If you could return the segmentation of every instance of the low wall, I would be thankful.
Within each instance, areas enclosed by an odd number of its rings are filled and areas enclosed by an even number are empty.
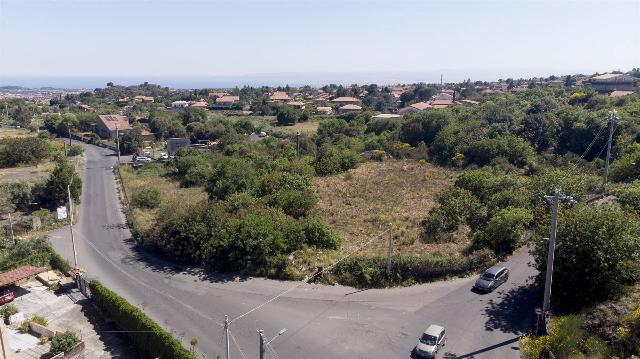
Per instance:
[[[34,322],[29,322],[29,329],[34,333],[39,335],[40,336],[46,336],[49,338],[53,338],[53,337],[56,333],[56,331],[52,329]]]

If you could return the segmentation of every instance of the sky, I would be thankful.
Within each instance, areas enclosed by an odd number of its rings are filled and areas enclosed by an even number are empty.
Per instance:
[[[439,77],[439,73],[456,81],[467,78],[498,77],[602,72],[640,67],[640,0],[616,2],[606,1],[308,1],[118,1],[112,0],[58,1],[0,0],[0,86],[25,79],[88,78],[101,82],[106,79],[204,79],[232,82],[236,79],[298,82],[340,79],[363,80]]]

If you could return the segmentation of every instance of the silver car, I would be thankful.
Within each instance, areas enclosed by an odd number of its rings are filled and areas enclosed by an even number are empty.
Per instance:
[[[441,326],[435,325],[430,325],[425,331],[419,339],[418,343],[414,349],[414,355],[421,358],[435,358],[438,353],[439,349],[446,344],[446,335],[445,328]]]
[[[507,268],[499,266],[493,266],[485,271],[476,281],[474,285],[474,288],[479,291],[486,292],[491,292],[500,285],[507,281],[509,276],[509,272]]]

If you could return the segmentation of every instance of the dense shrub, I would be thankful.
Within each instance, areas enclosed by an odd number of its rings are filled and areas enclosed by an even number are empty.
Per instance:
[[[301,227],[304,234],[307,244],[318,248],[337,249],[340,247],[341,241],[339,236],[326,224],[320,220],[311,218],[300,221]]]
[[[229,157],[225,157],[218,162],[213,170],[211,175],[208,179],[206,189],[211,199],[216,198],[222,201],[231,194],[237,192],[252,191],[255,187],[257,183],[258,177],[254,164],[250,161],[238,158]]]
[[[74,145],[71,145],[67,153],[68,156],[75,156],[82,155],[84,151],[84,147],[82,145],[78,144]]]
[[[635,182],[634,184],[621,187],[615,189],[610,192],[616,197],[617,201],[624,209],[633,211],[640,212],[640,182]]]
[[[0,167],[14,167],[20,165],[35,165],[52,156],[52,148],[47,139],[36,137],[17,137],[15,138],[4,138],[0,140]]]
[[[570,316],[558,317],[553,319],[548,335],[539,337],[525,336],[520,339],[520,345],[522,349],[523,358],[528,359],[545,359],[549,357],[549,352],[553,353],[555,358],[560,359],[585,358],[603,359],[610,358],[610,352],[605,343],[599,338],[588,333],[584,327],[584,322],[580,316],[576,315],[568,315]]]
[[[61,157],[57,162],[56,166],[46,182],[44,188],[42,195],[42,202],[50,207],[54,207],[68,202],[68,190],[67,186],[71,183],[70,190],[72,199],[76,202],[79,201],[82,187],[82,180],[69,161]]]
[[[132,205],[139,208],[156,208],[160,205],[161,201],[161,195],[159,190],[155,188],[144,188],[137,192],[132,196]]]
[[[0,308],[0,314],[6,323],[7,320],[8,322],[9,317],[19,312],[18,308],[15,305],[11,304],[6,304],[1,307]]]
[[[180,342],[151,319],[142,311],[131,304],[114,292],[103,286],[100,282],[94,280],[89,283],[92,301],[98,305],[105,313],[109,317],[126,333],[139,353],[145,357],[165,359],[196,359],[195,355],[184,348]]]
[[[4,271],[16,268],[23,265],[44,266],[48,266],[66,273],[71,269],[69,263],[56,253],[50,246],[45,238],[36,238],[28,240],[18,240],[16,244],[9,249],[0,251],[0,271]]]
[[[639,280],[637,270],[628,270],[640,260],[640,238],[638,224],[633,216],[611,206],[601,208],[581,207],[562,210],[559,218],[552,293],[554,293],[555,305],[559,311],[578,310],[583,306],[617,296],[624,285]],[[540,273],[538,279],[543,282],[545,273],[548,243],[540,238],[534,252],[536,266]]]
[[[54,336],[51,341],[51,345],[50,350],[53,354],[64,353],[69,351],[75,347],[80,341],[77,335],[73,332],[68,330],[64,332],[57,332]]]
[[[640,143],[636,142],[626,147],[622,156],[611,164],[611,179],[618,182],[627,181],[632,181],[640,178]]]
[[[533,219],[533,215],[530,209],[509,207],[498,211],[493,215],[485,227],[475,233],[473,237],[474,244],[478,247],[486,247],[491,249],[500,254],[511,254],[519,245],[525,229]]]
[[[456,230],[460,224],[464,224],[471,220],[474,221],[479,215],[481,204],[475,196],[469,191],[455,187],[451,187],[441,192],[437,198],[438,206],[432,209],[427,217],[423,222],[424,233],[427,239],[437,239],[441,233],[450,233]]]
[[[357,167],[361,160],[360,156],[352,150],[348,149],[341,149],[331,145],[325,144],[319,148],[318,152],[314,161],[313,165],[317,174],[322,176],[334,174],[349,170]]]
[[[435,253],[427,255],[393,255],[391,273],[389,279],[386,274],[387,262],[386,256],[352,256],[339,263],[332,269],[331,273],[338,282],[347,285],[361,288],[382,287],[386,285],[409,284],[433,281],[450,276],[461,276],[491,265],[495,260],[493,254],[487,250],[480,250],[465,256],[450,254]]]

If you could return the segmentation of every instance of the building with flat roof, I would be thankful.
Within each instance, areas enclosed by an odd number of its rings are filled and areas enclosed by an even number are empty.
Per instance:
[[[634,91],[634,86],[635,80],[632,76],[624,74],[616,74],[609,73],[601,75],[595,76],[588,80],[587,86],[594,88],[597,91],[603,93],[615,91]]]

